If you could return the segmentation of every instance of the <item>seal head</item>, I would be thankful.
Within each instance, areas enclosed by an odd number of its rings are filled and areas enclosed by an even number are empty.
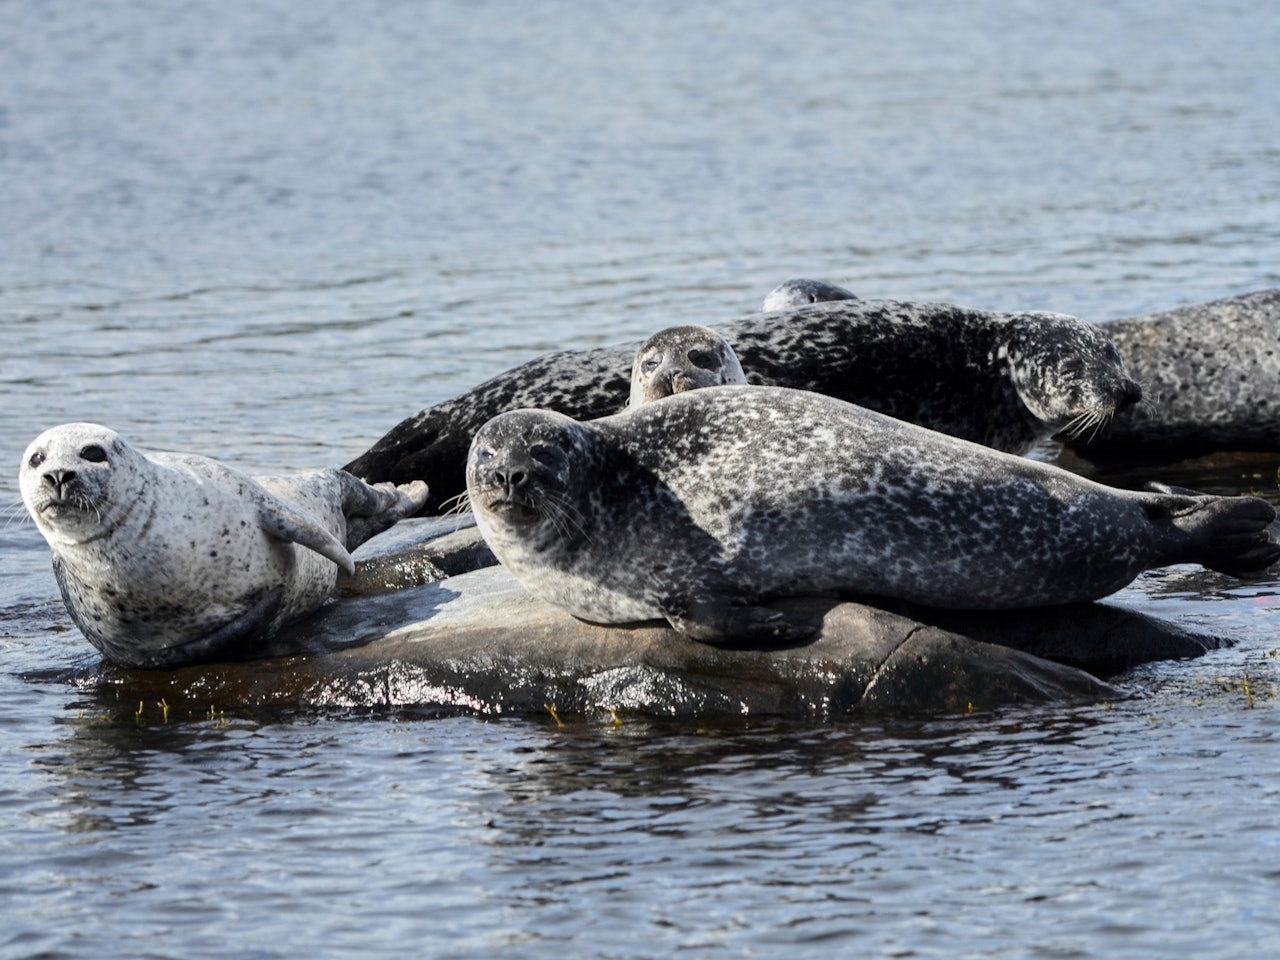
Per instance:
[[[804,307],[815,303],[845,300],[858,300],[857,296],[845,288],[819,280],[799,278],[786,281],[773,289],[764,299],[761,309],[766,312]]]
[[[629,405],[633,407],[684,391],[728,384],[745,384],[747,380],[737,356],[733,349],[720,334],[708,327],[697,325],[668,327],[651,336],[637,351],[632,371]]]
[[[1101,328],[1067,315],[1031,313],[1017,316],[1010,322],[1004,343],[997,348],[995,360],[1007,366],[1009,376],[1027,410],[1055,433],[1072,439],[1092,436],[1105,429],[1116,413],[1138,403],[1142,397],[1141,387],[1128,373],[1119,351]]]

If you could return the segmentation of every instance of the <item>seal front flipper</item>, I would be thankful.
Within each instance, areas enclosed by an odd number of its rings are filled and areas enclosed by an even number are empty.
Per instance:
[[[308,515],[265,490],[258,502],[258,520],[264,532],[281,540],[298,544],[314,551],[331,560],[348,574],[354,573],[355,565],[346,547],[329,531]]]
[[[790,619],[783,611],[761,606],[735,606],[724,600],[709,599],[662,606],[664,614],[675,630],[692,639],[714,646],[780,646],[810,639],[818,632],[815,625]]]

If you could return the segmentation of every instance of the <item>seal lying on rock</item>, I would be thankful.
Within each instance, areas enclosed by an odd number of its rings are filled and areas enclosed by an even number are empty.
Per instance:
[[[422,507],[426,485],[372,487],[344,472],[331,469],[293,476],[252,478],[206,457],[174,453],[143,453],[105,426],[74,422],[44,432],[26,449],[19,473],[23,501],[52,550],[54,569],[67,609],[85,637],[107,657],[125,666],[158,667],[244,654],[284,626],[312,613],[333,593],[339,567],[354,572],[350,549]]]
[[[800,278],[786,281],[773,289],[765,298],[761,309],[766,312],[807,306],[814,303],[844,300],[858,300],[857,296],[845,288],[822,281]]]
[[[732,345],[751,384],[784,386],[827,394],[947,433],[1010,452],[1024,453],[1059,430],[1092,430],[1141,396],[1109,340],[1092,325],[1070,316],[1045,313],[1001,314],[942,304],[852,300],[760,314],[712,327]],[[436,510],[463,491],[466,453],[474,432],[493,415],[517,408],[548,408],[585,421],[621,411],[631,388],[629,376],[639,343],[615,346],[550,354],[523,364],[459,396],[404,420],[345,469],[371,481],[424,479],[430,486],[429,510]]]
[[[1116,490],[1050,466],[1000,453],[816,394],[777,388],[728,386],[678,395],[589,424],[549,411],[514,411],[494,418],[477,433],[468,460],[468,493],[480,531],[499,560],[535,595],[591,622],[620,623],[662,618],[691,638],[716,643],[797,640],[813,629],[759,603],[783,596],[891,597],[931,607],[990,610],[1063,604],[1106,597],[1148,568],[1192,562],[1233,574],[1261,570],[1280,556],[1265,530],[1276,513],[1264,500]]]
[[[1117,346],[1134,376],[1140,381],[1149,401],[1118,414],[1106,432],[1066,439],[1069,446],[1088,459],[1180,459],[1215,451],[1280,451],[1280,289],[1271,289],[1139,317],[1111,321],[1100,326]]]
[[[687,325],[666,328],[650,337],[637,351],[632,371],[629,405],[633,407],[680,392],[725,384],[746,384],[747,380],[736,354],[726,340],[715,331],[705,326]]]

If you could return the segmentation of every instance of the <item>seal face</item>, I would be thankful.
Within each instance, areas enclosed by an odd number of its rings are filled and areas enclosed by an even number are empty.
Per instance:
[[[730,384],[746,384],[747,380],[736,354],[726,340],[714,330],[700,325],[667,327],[651,337],[638,349],[632,370],[629,405],[633,407],[677,393],[700,388]]]
[[[1280,451],[1280,289],[1270,289],[1153,314],[1107,322],[1100,327],[1117,345],[1148,398],[1144,403],[1118,413],[1108,431],[1066,439],[1069,446],[1090,459],[1177,459],[1216,451]]]
[[[798,278],[786,281],[773,289],[764,299],[761,309],[765,312],[798,308],[821,302],[860,299],[854,294],[845,288],[819,280]]]
[[[1008,609],[1092,600],[1116,591],[1146,568],[1191,561],[1234,573],[1264,567],[1280,555],[1265,533],[1276,511],[1263,500],[1110,489],[1044,463],[1006,455],[820,395],[779,388],[730,386],[681,394],[585,424],[553,412],[525,410],[501,414],[478,431],[468,458],[468,490],[478,526],[496,556],[534,594],[586,620],[614,624],[662,617],[692,638],[716,643],[800,638],[813,630],[758,604],[782,596],[889,597],[946,609]]]
[[[46,430],[26,449],[19,473],[24,504],[51,548],[55,575],[70,615],[87,639],[110,659],[127,666],[156,667],[248,653],[254,644],[317,609],[332,594],[338,569],[354,570],[349,549],[417,509],[425,500],[425,485],[372,487],[337,469],[256,479],[208,458],[178,453],[144,454],[106,426],[75,422]]]
[[[711,328],[729,341],[752,385],[775,385],[822,393],[942,432],[1011,452],[1025,453],[1060,430],[1092,430],[1141,395],[1103,332],[1075,317],[1049,313],[1002,314],[945,304],[847,300],[753,315]],[[346,468],[369,481],[424,479],[431,487],[430,509],[436,510],[464,489],[465,460],[472,436],[491,416],[518,408],[549,408],[583,421],[621,411],[630,392],[630,373],[640,343],[545,355],[498,376],[458,397],[404,420]]]

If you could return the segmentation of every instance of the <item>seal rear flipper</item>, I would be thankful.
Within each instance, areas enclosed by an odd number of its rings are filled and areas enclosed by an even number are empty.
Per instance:
[[[348,574],[354,573],[355,565],[346,547],[329,531],[313,518],[275,495],[266,493],[258,505],[258,520],[263,530],[270,536],[308,548],[331,560]]]
[[[1260,498],[1249,496],[1219,497],[1158,483],[1148,483],[1147,489],[1162,496],[1148,507],[1148,516],[1154,522],[1166,522],[1177,532],[1182,543],[1174,547],[1172,557],[1166,563],[1191,562],[1228,575],[1242,577],[1259,574],[1280,559],[1280,544],[1271,538],[1269,528],[1276,518],[1275,508]]]
[[[675,630],[692,639],[714,646],[757,646],[776,647],[810,639],[819,631],[814,624],[790,619],[783,611],[761,606],[737,606],[714,600],[688,602],[682,613],[664,609],[664,614]]]
[[[428,485],[419,480],[398,485],[387,482],[370,484],[345,471],[338,471],[342,486],[342,511],[347,521],[346,546],[349,551],[354,550],[366,541],[390,528],[401,520],[416,514],[425,506],[428,498]]]

